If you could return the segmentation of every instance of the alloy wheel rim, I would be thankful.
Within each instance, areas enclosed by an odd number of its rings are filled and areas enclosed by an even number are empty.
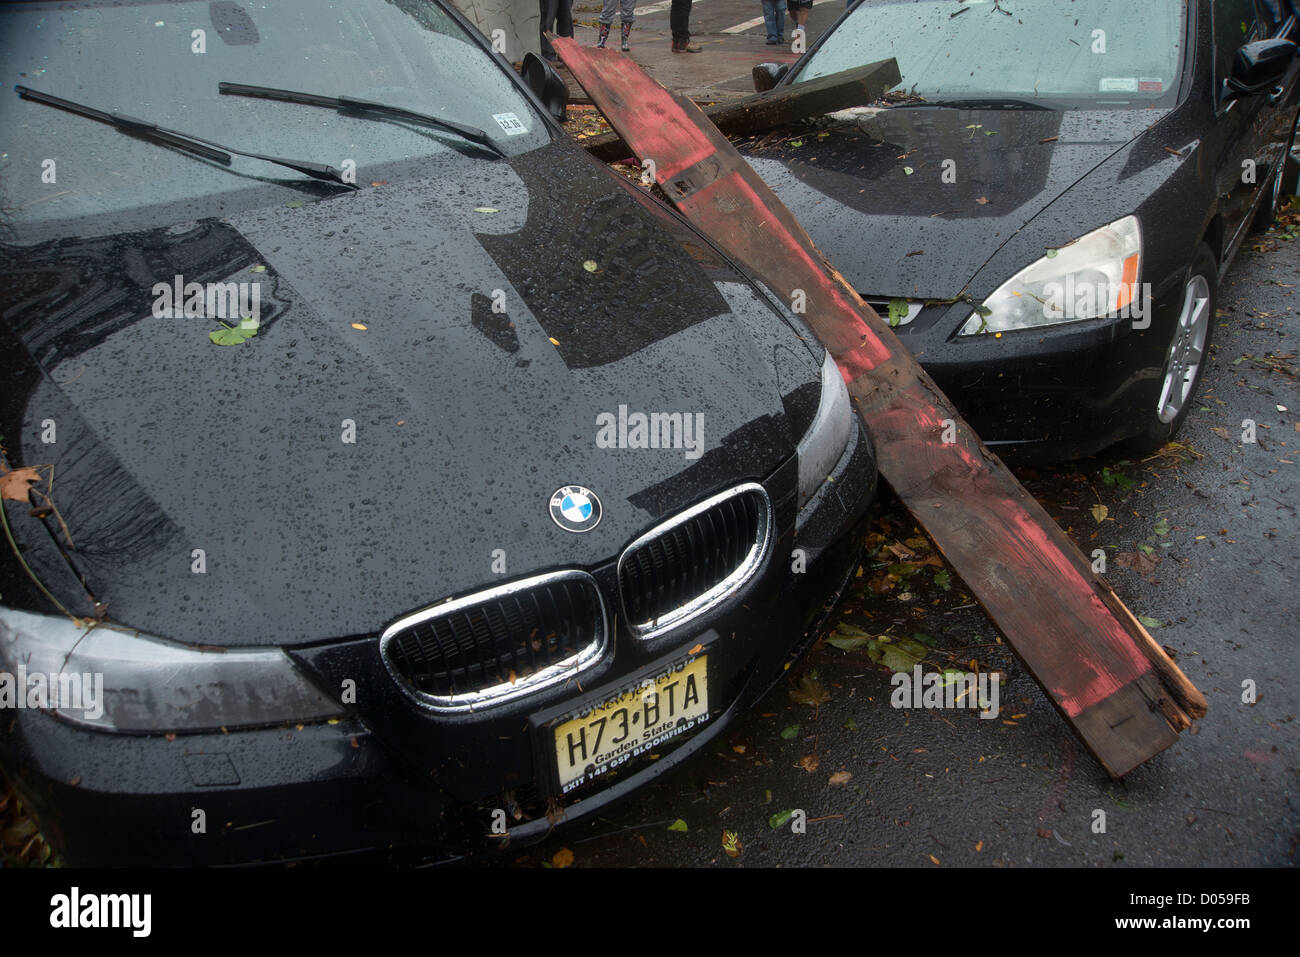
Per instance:
[[[1191,278],[1186,286],[1183,306],[1167,359],[1165,376],[1158,406],[1158,417],[1161,422],[1167,424],[1175,420],[1183,411],[1190,397],[1204,358],[1204,351],[1211,318],[1209,308],[1210,289],[1205,276],[1197,275]]]

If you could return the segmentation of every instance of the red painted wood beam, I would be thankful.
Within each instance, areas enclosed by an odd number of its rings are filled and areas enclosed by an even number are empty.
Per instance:
[[[563,38],[552,41],[561,57],[618,134],[642,160],[654,160],[657,182],[679,210],[788,302],[797,288],[807,297],[806,321],[833,355],[877,447],[881,473],[932,538],[1059,709],[1105,768],[1117,778],[1170,745],[1191,721],[1206,714],[1205,699],[1136,620],[1086,558],[971,429],[895,335],[825,259],[792,214],[694,104],[654,83],[632,60],[615,51],[584,47]],[[942,441],[946,424],[957,441]]]

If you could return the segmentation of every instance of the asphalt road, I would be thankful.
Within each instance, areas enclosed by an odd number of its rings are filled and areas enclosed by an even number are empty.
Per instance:
[[[1094,761],[953,576],[947,592],[934,582],[935,565],[890,581],[899,558],[887,548],[910,540],[920,560],[927,552],[907,514],[893,500],[882,501],[862,573],[837,613],[841,634],[923,635],[927,665],[1002,671],[999,718],[982,721],[974,711],[891,708],[890,671],[862,650],[844,651],[823,642],[813,648],[755,710],[728,729],[722,743],[609,815],[508,854],[503,864],[543,866],[567,848],[575,866],[1230,866],[1295,866],[1300,842],[1300,725],[1297,721],[1300,535],[1300,396],[1296,376],[1300,352],[1300,243],[1271,232],[1238,258],[1223,285],[1211,365],[1183,436],[1184,452],[1136,463],[1114,453],[1062,467],[1019,470],[1019,476],[1084,550],[1106,549],[1109,577],[1130,609],[1161,624],[1153,633],[1210,701],[1209,714],[1167,751],[1116,783]],[[791,694],[810,673],[831,698],[819,706],[796,703]],[[804,811],[805,833],[771,823],[795,808]],[[1241,442],[1245,419],[1257,423],[1257,443]],[[724,852],[723,840],[740,845],[737,857]],[[1108,515],[1099,523],[1091,509],[1106,504]],[[837,771],[851,774],[846,784],[830,783]],[[1252,682],[1254,703],[1242,700]]]

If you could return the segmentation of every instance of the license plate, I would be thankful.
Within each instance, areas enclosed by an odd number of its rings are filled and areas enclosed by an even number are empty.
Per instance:
[[[613,695],[573,718],[554,727],[554,742],[561,792],[568,792],[702,724],[708,719],[707,656],[702,655]]]

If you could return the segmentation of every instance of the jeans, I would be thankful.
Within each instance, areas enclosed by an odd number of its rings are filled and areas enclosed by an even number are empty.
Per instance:
[[[693,0],[671,0],[670,15],[670,28],[674,40],[686,42],[690,39],[689,26],[689,19]]]
[[[630,25],[634,19],[634,12],[637,0],[604,0],[602,11],[598,18],[598,22],[608,25],[613,23],[616,11],[621,13],[621,23]]]
[[[785,0],[761,0],[768,42],[779,42],[784,40],[785,4]]]

